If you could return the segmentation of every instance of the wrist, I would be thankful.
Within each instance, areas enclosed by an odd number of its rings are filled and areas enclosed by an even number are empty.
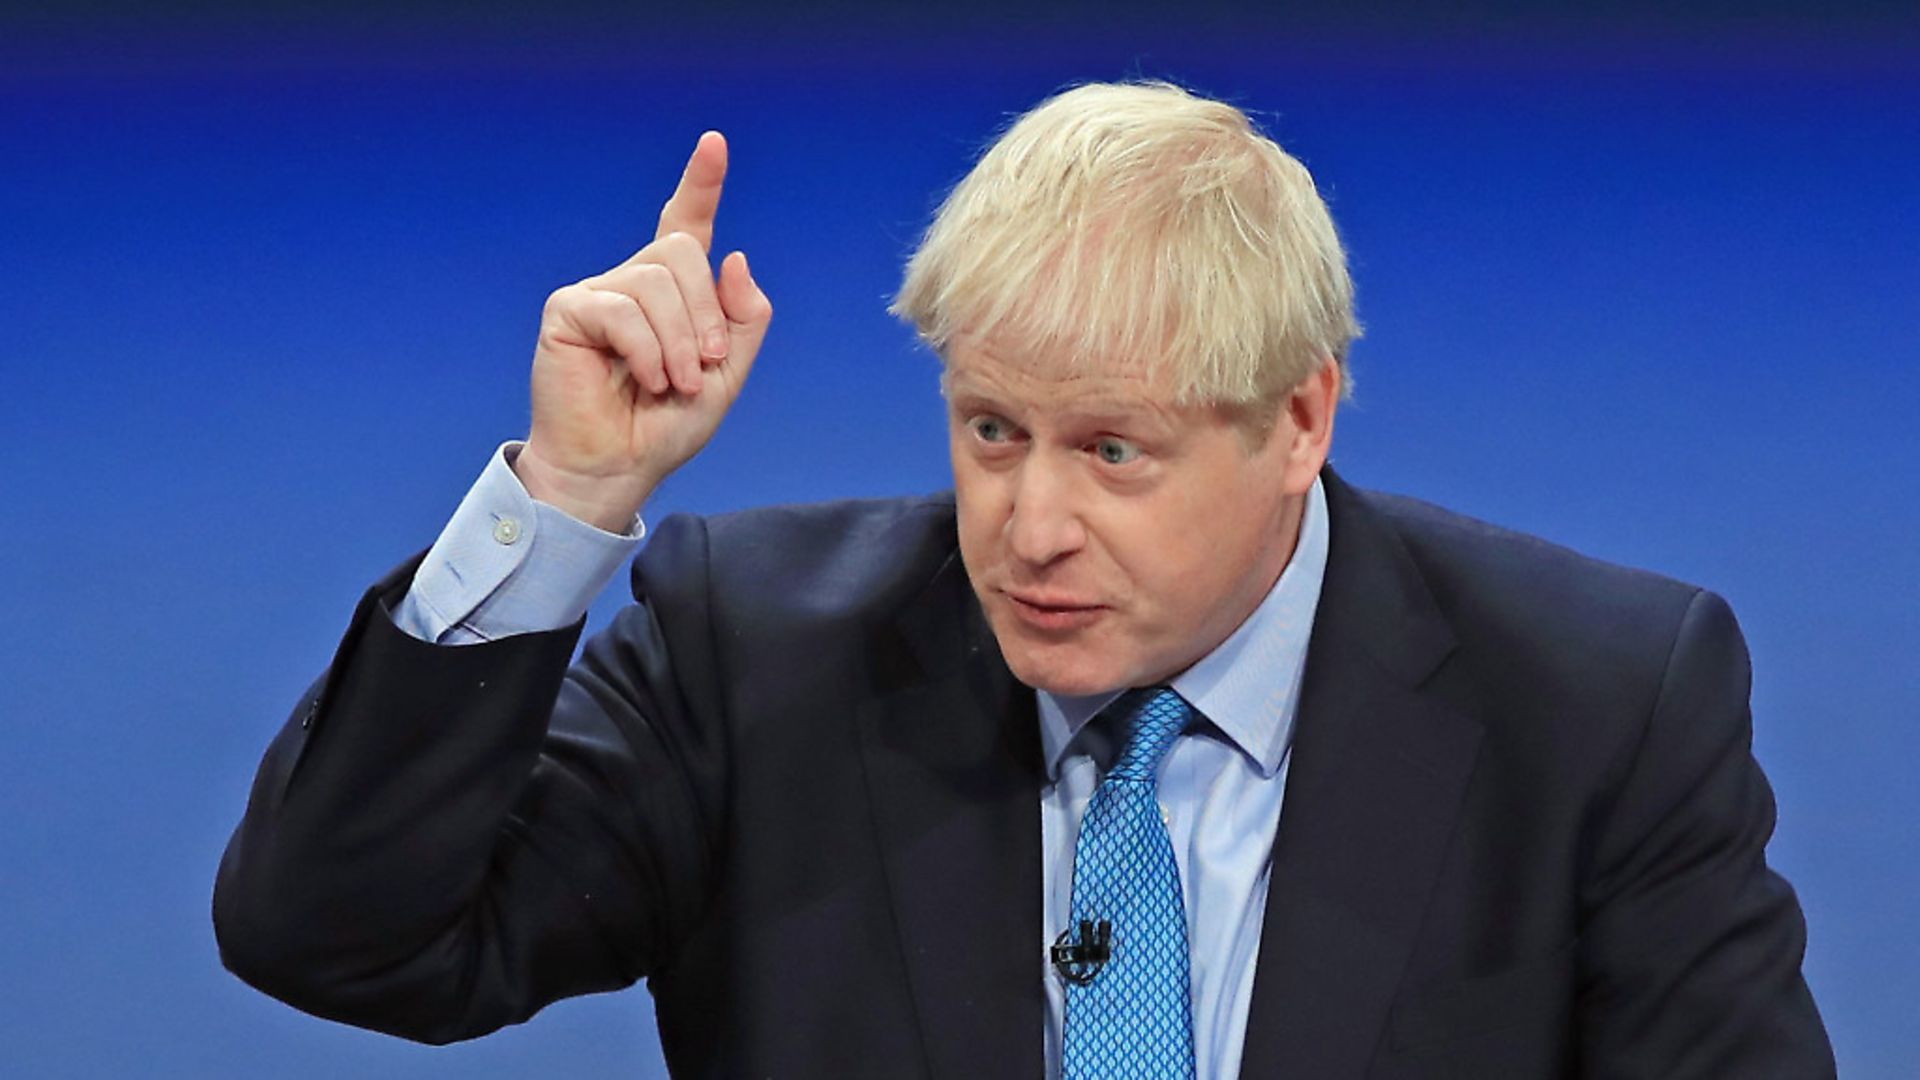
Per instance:
[[[542,454],[530,439],[510,461],[510,466],[530,496],[580,521],[607,532],[624,535],[630,531],[636,516],[659,481],[644,474],[604,475],[579,471],[555,464]]]

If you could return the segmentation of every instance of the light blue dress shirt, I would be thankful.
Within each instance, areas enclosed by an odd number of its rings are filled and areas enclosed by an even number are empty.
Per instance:
[[[1204,719],[1177,741],[1162,765],[1158,791],[1178,864],[1188,918],[1198,1078],[1226,1080],[1238,1074],[1301,681],[1327,559],[1329,524],[1323,487],[1316,481],[1308,496],[1297,546],[1288,566],[1254,613],[1227,640],[1170,683]],[[572,625],[636,550],[644,531],[638,520],[627,535],[609,534],[530,497],[509,466],[521,444],[508,442],[492,459],[416,572],[411,589],[392,614],[397,625],[419,639],[459,645]],[[1117,750],[1103,726],[1088,723],[1115,694],[1075,698],[1036,693],[1047,779],[1041,798],[1043,937],[1034,950],[1047,1000],[1044,1047],[1047,1077],[1059,1078],[1065,990],[1045,955],[1071,909],[1071,880],[1078,825],[1104,768]]]

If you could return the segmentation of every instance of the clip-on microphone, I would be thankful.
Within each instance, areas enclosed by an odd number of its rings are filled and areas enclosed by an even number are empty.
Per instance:
[[[1097,924],[1090,920],[1079,920],[1077,939],[1072,938],[1073,928],[1063,930],[1049,950],[1051,961],[1062,978],[1075,985],[1086,985],[1094,979],[1111,956],[1112,924],[1107,920],[1100,920]]]

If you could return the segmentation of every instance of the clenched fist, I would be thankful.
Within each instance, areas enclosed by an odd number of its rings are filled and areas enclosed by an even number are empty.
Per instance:
[[[704,446],[739,393],[772,318],[772,306],[751,276],[744,253],[735,250],[723,260],[716,280],[708,263],[715,218],[727,166],[727,144],[717,131],[701,136],[674,193],[664,206],[654,240],[618,266],[553,292],[546,303],[533,363],[531,432],[513,467],[532,496],[609,531],[624,531],[656,485]]]

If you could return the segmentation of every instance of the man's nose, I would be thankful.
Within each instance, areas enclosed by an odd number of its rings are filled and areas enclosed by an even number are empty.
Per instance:
[[[1045,565],[1080,549],[1085,544],[1086,535],[1070,477],[1043,460],[1029,459],[1022,466],[1013,490],[1013,502],[1006,528],[1009,549],[1015,557],[1028,564]]]

